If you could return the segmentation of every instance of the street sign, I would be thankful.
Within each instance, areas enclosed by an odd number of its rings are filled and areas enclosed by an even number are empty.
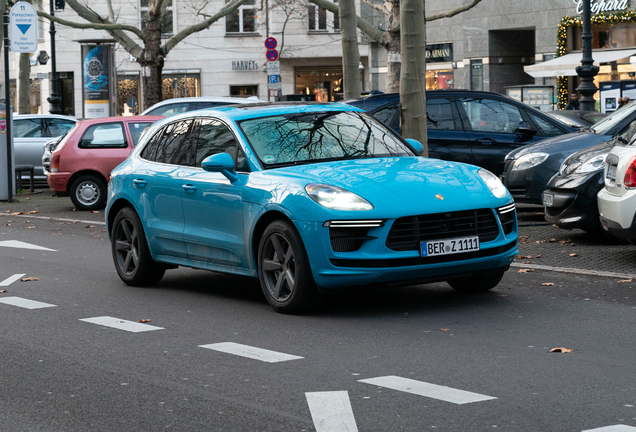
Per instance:
[[[268,76],[269,82],[270,84],[279,83],[280,83],[280,76],[278,75],[270,75]]]
[[[282,89],[282,84],[279,82],[275,83],[268,83],[268,90],[278,90]]]
[[[271,49],[267,51],[266,56],[269,61],[276,61],[278,58],[278,53],[275,49]]]
[[[38,23],[36,10],[31,4],[24,2],[18,2],[11,8],[10,15],[10,47],[12,51],[23,53],[33,53],[37,51],[38,45],[38,37],[37,33]]]
[[[265,41],[265,47],[269,50],[275,49],[277,45],[277,41],[276,39],[272,37],[268,37]]]
[[[272,62],[268,61],[267,63],[266,61],[267,69],[267,74],[270,75],[280,75],[280,61],[274,61]]]
[[[275,89],[271,90],[269,90],[269,96],[272,97],[278,97],[279,95],[279,90]]]

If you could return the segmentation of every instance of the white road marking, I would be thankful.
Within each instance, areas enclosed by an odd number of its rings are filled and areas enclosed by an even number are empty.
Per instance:
[[[0,286],[8,286],[14,282],[18,280],[22,277],[26,275],[27,274],[16,274],[8,278],[1,282],[0,281]]]
[[[31,300],[26,299],[14,296],[14,297],[0,297],[0,303],[4,303],[6,304],[24,308],[29,309],[35,309],[51,307],[56,307],[57,305],[50,304]]]
[[[230,342],[222,342],[224,343],[219,343],[204,345],[200,345],[199,347],[205,348],[249,358],[271,363],[293,360],[303,359],[303,357],[277,352]]]
[[[591,270],[572,268],[555,267],[551,266],[542,265],[534,264],[530,264],[512,263],[510,267],[525,268],[558,272],[565,273],[587,275],[595,276],[608,277],[622,279],[632,279],[636,278],[636,274],[621,273]]]
[[[463,404],[495,399],[498,398],[452,388],[395,376],[387,376],[361,380],[358,381],[365,383],[400,391],[458,404]]]
[[[612,425],[614,426],[610,426],[593,429],[582,431],[583,432],[634,432],[636,431],[636,427],[629,426],[625,425]]]
[[[20,217],[33,219],[37,219],[55,221],[91,224],[106,225],[106,222],[100,221],[95,221],[81,220],[66,218],[60,218],[40,216],[26,215],[18,215],[4,214],[0,213],[0,218],[1,216],[8,217]]]
[[[13,240],[8,240],[6,241],[0,241],[0,247],[8,247],[13,248],[30,249],[37,250],[52,251],[56,251],[56,250],[43,247],[19,241]]]
[[[140,332],[164,329],[164,328],[136,322],[130,321],[108,316],[104,316],[100,317],[97,317],[82,319],[79,320],[99,325],[118,329],[136,333],[136,332]]]
[[[347,391],[333,391],[329,392],[305,392],[307,401],[316,430],[316,432],[356,432],[358,431],[350,401]]]

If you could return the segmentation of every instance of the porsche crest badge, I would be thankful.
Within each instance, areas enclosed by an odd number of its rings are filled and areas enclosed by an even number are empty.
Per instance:
[[[440,200],[444,200],[444,197],[440,194],[436,194],[435,197]]]

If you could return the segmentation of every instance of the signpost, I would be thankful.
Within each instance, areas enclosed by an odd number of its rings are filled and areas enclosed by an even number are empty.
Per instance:
[[[22,2],[18,2],[11,8],[10,15],[10,47],[13,52],[26,53],[33,53],[37,51],[38,43],[37,26],[38,28],[37,14],[36,10],[30,3]]]
[[[268,37],[265,41],[267,64],[268,86],[268,102],[272,96],[276,100],[280,95],[282,87],[280,77],[280,62],[278,59],[279,55],[276,49],[277,45],[277,40],[272,37]]]

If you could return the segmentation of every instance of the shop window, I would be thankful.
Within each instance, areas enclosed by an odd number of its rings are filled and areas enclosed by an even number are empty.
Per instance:
[[[119,115],[127,116],[139,114],[139,102],[140,96],[139,73],[135,72],[134,74],[117,75],[118,101],[118,111]]]
[[[258,92],[258,85],[251,85],[249,86],[230,86],[230,96],[235,97],[242,97],[257,96]]]
[[[624,23],[622,24],[604,24],[592,25],[592,49],[616,49],[632,47],[636,46],[636,23]],[[582,27],[575,26],[570,28],[570,33],[568,40],[572,40],[572,50],[582,50]]]
[[[200,96],[200,74],[162,74],[162,100],[186,97],[196,97]]]
[[[308,27],[309,31],[339,31],[340,29],[339,15],[336,13],[332,13],[323,8],[319,7],[312,3],[308,3]],[[337,4],[337,1],[333,2]]]
[[[249,0],[232,13],[226,16],[226,33],[252,33],[256,32],[256,0]],[[226,1],[228,4],[229,0]]]
[[[426,71],[426,90],[445,89],[454,89],[454,75],[452,70],[438,70],[436,71]]]
[[[342,84],[343,74],[341,66],[324,66],[322,67],[301,67],[295,68],[295,94],[314,95],[317,102],[333,102],[340,99],[342,91]]]
[[[161,27],[161,31],[162,35],[172,35],[173,33],[174,27],[173,0],[164,0],[168,2],[167,3],[166,10],[162,17]],[[149,0],[140,0],[141,26],[142,31],[145,30],[148,20],[148,6]]]
[[[470,90],[477,91],[483,91],[483,65],[482,60],[470,60],[471,72],[471,85]]]

